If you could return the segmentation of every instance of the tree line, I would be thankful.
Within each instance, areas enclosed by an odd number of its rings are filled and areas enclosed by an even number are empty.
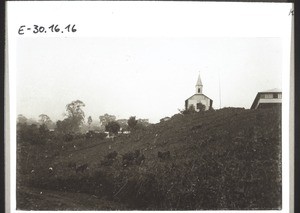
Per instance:
[[[150,124],[148,119],[137,119],[136,116],[132,116],[127,119],[116,119],[116,116],[112,115],[106,114],[99,116],[100,125],[93,125],[93,121],[92,116],[87,116],[87,121],[85,124],[85,113],[83,109],[86,105],[80,100],[75,100],[68,104],[67,104],[65,108],[64,119],[53,122],[49,116],[45,114],[40,114],[38,122],[32,119],[28,119],[22,114],[18,115],[17,122],[17,128],[19,135],[26,135],[26,133],[29,138],[33,135],[48,135],[50,131],[60,135],[81,134],[95,132],[107,132],[111,135],[117,135],[119,132],[132,131],[139,129],[144,128]],[[42,138],[36,137],[39,141]]]

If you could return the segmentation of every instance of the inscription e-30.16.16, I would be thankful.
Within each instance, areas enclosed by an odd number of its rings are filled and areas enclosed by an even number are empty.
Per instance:
[[[19,27],[18,32],[19,35],[23,35],[27,32],[30,32],[34,34],[43,33],[73,33],[77,32],[76,25],[74,24],[69,24],[65,26],[59,27],[61,26],[53,24],[49,26],[35,25],[30,26],[22,25]]]

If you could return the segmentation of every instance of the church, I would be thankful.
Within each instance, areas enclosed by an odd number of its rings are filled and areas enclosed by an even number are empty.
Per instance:
[[[193,105],[196,111],[199,112],[202,104],[205,106],[205,110],[213,109],[212,108],[213,100],[208,97],[207,96],[203,94],[203,85],[199,74],[197,82],[195,86],[195,88],[196,90],[194,95],[189,98],[185,101],[185,108],[186,110],[190,108]]]

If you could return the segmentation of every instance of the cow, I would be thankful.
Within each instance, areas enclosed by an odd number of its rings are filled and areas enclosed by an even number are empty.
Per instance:
[[[68,167],[75,171],[76,173],[80,172],[84,172],[88,167],[88,164],[87,163],[79,165],[78,165],[74,162],[69,162],[68,165]]]
[[[158,151],[158,158],[159,158],[163,160],[169,159],[170,157],[170,151],[162,152]]]
[[[76,173],[81,172],[83,173],[88,167],[88,164],[81,164],[83,165],[79,165],[79,166],[75,168]]]
[[[133,152],[129,152],[124,154],[122,158],[123,162],[123,166],[125,167],[129,165],[139,165],[145,160],[145,156],[142,154],[141,154],[140,150],[136,150]]]

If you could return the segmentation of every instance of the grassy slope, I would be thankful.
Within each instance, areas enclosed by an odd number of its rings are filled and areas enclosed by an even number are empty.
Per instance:
[[[137,131],[129,135],[120,136],[112,140],[99,141],[95,139],[66,142],[55,142],[33,148],[23,147],[23,154],[28,150],[29,160],[22,154],[19,160],[21,178],[19,186],[30,185],[35,187],[74,192],[86,193],[100,197],[104,199],[124,204],[129,209],[281,209],[281,120],[278,111],[270,109],[258,110],[248,110],[233,108],[188,115],[175,115],[169,120],[149,127],[145,130]],[[146,159],[141,165],[122,165],[122,155],[139,149]],[[68,165],[71,161],[80,164],[89,163],[88,171],[76,174]],[[102,165],[106,155],[113,151],[118,151],[118,156],[112,161],[112,165]],[[158,151],[170,151],[170,159],[161,160],[157,155]],[[48,169],[50,165],[55,170],[50,175]],[[87,204],[86,209],[94,209]],[[107,210],[112,207],[102,207]],[[34,172],[29,173],[33,168]]]

